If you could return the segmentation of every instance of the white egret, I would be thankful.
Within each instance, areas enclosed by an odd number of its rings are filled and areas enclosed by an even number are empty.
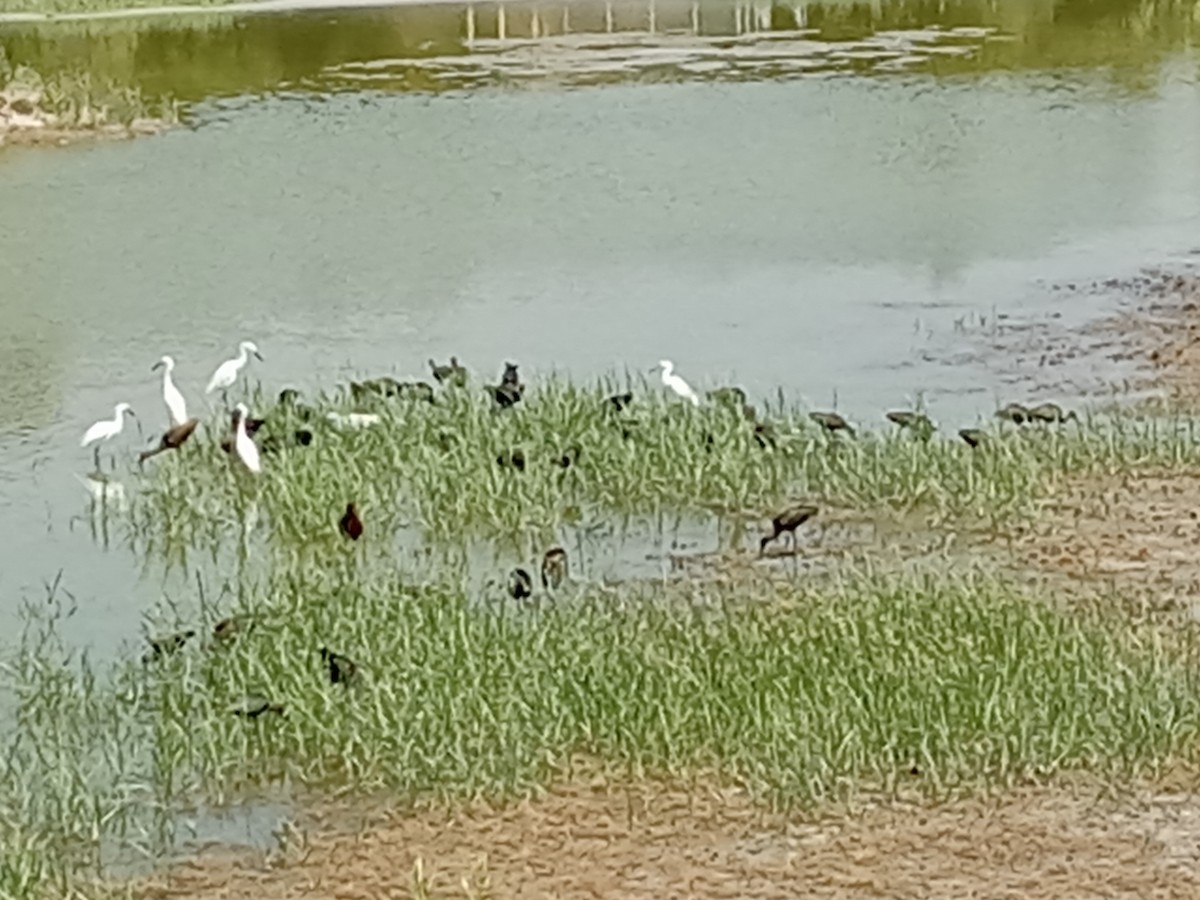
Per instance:
[[[262,471],[260,454],[258,448],[246,432],[245,421],[248,416],[249,411],[244,404],[238,403],[234,409],[237,417],[234,445],[237,454],[243,463],[250,472],[257,474]]]
[[[661,360],[656,368],[650,371],[661,370],[663,384],[670,389],[678,396],[687,400],[697,407],[701,404],[699,397],[689,384],[680,376],[674,373],[674,363],[669,360]]]
[[[215,371],[206,389],[206,394],[210,394],[217,390],[225,391],[234,385],[242,368],[247,364],[250,353],[261,361],[264,360],[253,341],[242,341],[239,345],[239,355],[221,364]]]
[[[188,421],[187,409],[184,397],[173,382],[172,374],[175,364],[173,358],[165,354],[152,368],[152,372],[162,367],[163,371],[162,389],[164,401],[168,409],[171,426],[175,427],[182,425]]]
[[[136,417],[129,403],[122,402],[115,405],[114,410],[114,417],[110,420],[100,420],[88,428],[81,441],[80,446],[85,447],[92,444],[96,444],[94,449],[96,466],[99,470],[99,444],[120,434],[123,429],[125,414]]]

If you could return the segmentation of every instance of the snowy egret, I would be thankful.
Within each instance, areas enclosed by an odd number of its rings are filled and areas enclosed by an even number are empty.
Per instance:
[[[139,453],[139,464],[143,463],[148,459],[167,450],[180,448],[192,435],[199,424],[199,419],[191,418],[180,424],[174,426],[166,431],[162,436],[157,448]]]
[[[790,534],[792,539],[793,553],[796,548],[795,530],[818,513],[818,507],[811,505],[798,505],[785,510],[773,518],[771,535],[763,537],[760,542],[760,554],[764,552],[768,543],[774,540],[784,533]]]
[[[700,404],[700,400],[697,394],[685,380],[674,372],[674,365],[672,361],[663,359],[652,371],[661,370],[662,383],[678,396],[689,401],[697,408]]]
[[[250,341],[242,341],[239,345],[239,356],[222,363],[215,371],[206,389],[206,394],[210,394],[217,390],[225,391],[234,385],[242,368],[248,363],[249,355],[252,354],[261,361],[264,361],[254,342]]]
[[[82,438],[80,446],[85,447],[95,442],[94,452],[97,469],[99,469],[99,443],[111,439],[121,433],[124,423],[124,416],[127,414],[136,418],[130,404],[121,402],[114,406],[114,417],[110,420],[100,420],[89,427]]]
[[[358,514],[354,503],[350,501],[347,505],[344,513],[339,522],[339,528],[341,532],[352,540],[357,541],[363,533],[363,524]]]
[[[544,588],[548,590],[558,588],[568,576],[569,572],[567,552],[561,547],[554,547],[545,552],[541,567],[541,580]]]
[[[357,665],[346,656],[330,650],[326,647],[320,647],[319,652],[322,660],[326,663],[330,682],[334,684],[349,684],[355,677],[357,673]]]
[[[152,367],[151,372],[163,368],[162,388],[164,401],[168,409],[171,426],[179,426],[188,421],[187,409],[185,400],[173,381],[172,373],[176,363],[170,355],[165,355]]]
[[[247,469],[252,473],[257,474],[261,472],[261,461],[258,448],[247,434],[245,424],[248,413],[247,407],[240,403],[235,406],[237,417],[234,445],[237,454]]]

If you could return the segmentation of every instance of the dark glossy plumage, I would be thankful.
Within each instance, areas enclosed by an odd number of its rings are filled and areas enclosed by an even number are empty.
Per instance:
[[[195,635],[195,630],[186,630],[167,635],[149,638],[150,651],[142,658],[146,662],[153,661],[174,653],[183,647],[186,642]]]
[[[1018,403],[1009,403],[995,413],[995,417],[1002,420],[1009,421],[1015,424],[1020,425],[1030,421],[1031,417],[1029,409]]]
[[[796,540],[795,533],[797,528],[819,513],[819,509],[814,505],[804,504],[790,507],[777,515],[772,519],[772,533],[762,538],[760,542],[760,554],[765,551],[766,546],[781,535],[786,533],[791,535],[794,549]]]
[[[632,392],[626,392],[608,397],[606,402],[613,410],[620,412],[627,408],[633,401],[633,396]]]
[[[341,533],[352,540],[357,541],[363,534],[363,524],[358,514],[354,503],[350,501],[347,505],[343,515],[339,521],[339,529]]]
[[[333,684],[348,684],[354,679],[357,673],[357,665],[346,656],[332,651],[325,647],[321,647],[319,651],[321,657],[327,668],[329,680]]]
[[[569,565],[567,553],[563,547],[554,547],[545,552],[541,566],[541,579],[543,587],[547,589],[558,589],[569,575]]]
[[[522,449],[518,448],[513,448],[501,452],[497,457],[497,464],[502,467],[508,467],[524,472],[526,467],[526,458]]]
[[[1046,402],[1028,409],[1029,419],[1054,424],[1061,423],[1072,420],[1079,421],[1075,411],[1064,412],[1060,405],[1050,402]]]
[[[849,434],[853,435],[855,431],[851,425],[839,414],[835,412],[824,412],[818,411],[809,413],[809,418],[824,429],[829,432],[845,431]]]
[[[522,393],[520,387],[514,385],[500,384],[502,385],[488,386],[488,390],[497,406],[502,409],[509,408],[513,406],[522,400]]]
[[[555,460],[556,464],[565,469],[577,464],[582,451],[578,444],[572,444],[567,447],[559,457]]]
[[[199,423],[198,418],[191,418],[186,421],[169,429],[162,435],[158,447],[153,450],[141,452],[139,456],[139,464],[160,453],[181,447],[193,434]]]
[[[235,715],[255,719],[268,712],[282,714],[285,710],[283,704],[276,703],[261,694],[249,694],[242,700],[230,706],[229,711]]]
[[[709,400],[737,408],[746,406],[747,398],[745,392],[742,388],[735,386],[728,386],[715,389],[708,391],[706,396]]]
[[[532,595],[533,583],[532,577],[524,568],[516,567],[510,574],[508,582],[508,591],[511,597],[518,600],[527,598]]]
[[[961,439],[972,448],[976,448],[987,439],[986,433],[980,429],[961,429],[958,433]]]

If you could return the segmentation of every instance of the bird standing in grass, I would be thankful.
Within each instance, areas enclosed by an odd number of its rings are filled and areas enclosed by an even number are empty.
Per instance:
[[[518,600],[529,598],[532,594],[533,581],[531,576],[525,568],[516,567],[510,574],[508,585],[509,595]]]
[[[283,714],[285,710],[283,704],[273,702],[264,695],[254,693],[246,695],[243,699],[229,707],[229,712],[242,717],[255,719],[269,712]]]
[[[1021,426],[1032,419],[1030,410],[1021,404],[1013,402],[1006,405],[995,413],[996,418],[1014,423]]]
[[[206,388],[206,395],[218,390],[225,392],[235,384],[241,371],[246,365],[251,354],[261,362],[263,359],[254,342],[250,341],[242,341],[239,345],[239,356],[222,363],[214,372]]]
[[[139,465],[160,453],[173,449],[178,449],[188,441],[198,426],[200,420],[192,418],[170,428],[162,435],[158,447],[152,450],[144,451],[139,454]]]
[[[319,651],[322,660],[327,666],[329,679],[332,684],[349,684],[357,674],[357,665],[344,655],[334,652],[325,647],[321,647]]]
[[[855,434],[854,428],[839,414],[835,412],[828,412],[817,411],[809,413],[809,418],[828,432],[832,433],[842,431],[844,431],[851,435]]]
[[[545,552],[541,566],[541,579],[543,587],[548,590],[558,589],[569,575],[569,566],[567,553],[563,547],[554,547]]]
[[[967,445],[973,449],[979,447],[987,438],[986,433],[980,429],[961,429],[958,433],[960,437]]]
[[[155,371],[159,368],[163,369],[162,388],[164,402],[168,409],[171,426],[180,426],[188,421],[186,401],[174,383],[172,376],[175,365],[174,359],[170,355],[165,355],[153,366],[151,371]]]
[[[357,513],[356,507],[354,503],[350,501],[347,505],[344,513],[339,522],[339,528],[342,534],[356,542],[361,536],[363,532],[363,524]]]
[[[1059,405],[1052,402],[1046,402],[1030,408],[1027,411],[1030,419],[1052,424],[1059,424],[1070,420],[1079,421],[1075,411],[1069,411],[1065,413]]]
[[[94,458],[97,471],[100,467],[99,458],[99,446],[101,442],[110,440],[120,434],[123,429],[125,415],[136,417],[129,403],[119,403],[114,406],[114,417],[110,420],[100,420],[88,428],[82,438],[80,446],[86,447],[95,443]]]
[[[695,391],[682,377],[675,373],[673,361],[663,359],[650,372],[661,371],[662,384],[679,397],[689,402],[695,407],[700,407],[700,399]]]
[[[247,433],[246,424],[249,411],[244,404],[238,403],[235,408],[236,422],[234,440],[234,450],[248,471],[255,474],[262,473],[261,460],[258,448]]]
[[[817,506],[805,504],[788,508],[772,519],[772,533],[762,538],[760,542],[760,555],[765,552],[767,545],[784,533],[789,534],[792,539],[793,553],[796,549],[796,539],[795,532],[797,528],[818,514],[819,510]]]

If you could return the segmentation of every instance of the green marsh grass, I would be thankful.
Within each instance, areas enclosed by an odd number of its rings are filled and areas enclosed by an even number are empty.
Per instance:
[[[864,433],[855,438],[824,434],[801,410],[779,398],[758,412],[771,427],[776,444],[763,448],[740,411],[717,405],[694,410],[636,382],[634,406],[624,414],[608,409],[603,398],[623,388],[614,380],[588,387],[552,379],[540,385],[515,410],[495,411],[481,390],[448,390],[435,403],[383,400],[366,408],[383,416],[380,425],[343,432],[324,421],[324,412],[351,407],[326,397],[317,406],[314,444],[266,455],[264,476],[252,483],[217,446],[213,434],[228,429],[224,418],[180,454],[166,454],[149,464],[130,519],[132,541],[144,548],[213,548],[229,538],[251,505],[279,550],[327,546],[339,540],[334,523],[350,499],[362,508],[371,536],[410,532],[438,542],[468,538],[555,541],[565,528],[589,528],[620,521],[678,515],[768,516],[786,501],[802,498],[868,512],[925,512],[933,525],[957,519],[991,531],[1028,518],[1056,480],[1076,474],[1194,465],[1200,458],[1197,424],[1189,419],[1143,420],[1121,415],[1061,426],[992,428],[992,440],[974,451],[949,433],[925,442],[903,432]],[[285,437],[305,422],[260,402],[254,408],[269,418],[265,431]],[[524,472],[497,464],[497,456],[514,447],[523,450],[528,462]],[[581,450],[577,463],[564,470],[554,462],[575,445]]]
[[[484,603],[449,587],[284,570],[244,600],[259,624],[226,645],[201,640],[153,664],[142,663],[140,646],[124,660],[104,665],[64,650],[44,609],[6,670],[16,709],[16,733],[0,785],[4,846],[28,846],[0,879],[100,876],[102,843],[124,839],[151,856],[167,810],[191,803],[233,801],[283,783],[313,790],[382,792],[400,802],[514,796],[570,774],[581,757],[618,778],[716,776],[782,808],[807,807],[863,791],[920,790],[936,798],[1084,769],[1115,780],[1153,774],[1161,764],[1192,758],[1200,721],[1200,688],[1189,651],[1099,617],[1068,615],[975,572],[845,577],[818,585],[656,585],[580,593],[563,603],[526,607]],[[361,678],[350,686],[328,684],[316,650],[326,644],[358,662]],[[245,720],[227,710],[248,692],[259,692],[286,706],[286,713]]]

